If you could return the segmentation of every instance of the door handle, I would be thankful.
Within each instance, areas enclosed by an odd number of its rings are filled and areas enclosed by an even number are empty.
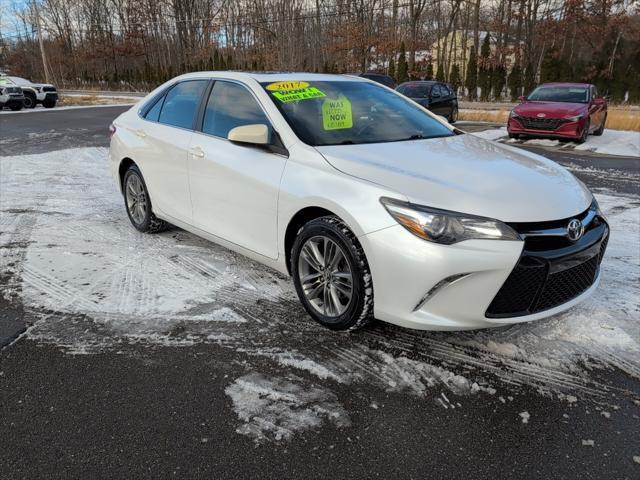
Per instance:
[[[139,130],[135,130],[134,134],[141,138],[145,138],[146,136],[146,132],[145,134],[144,130],[138,129]]]
[[[199,158],[203,158],[205,155],[201,148],[199,147],[193,147],[192,149],[191,147],[190,154],[193,156]]]

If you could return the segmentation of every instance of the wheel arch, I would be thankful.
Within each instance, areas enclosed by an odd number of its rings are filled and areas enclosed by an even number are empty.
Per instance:
[[[119,184],[121,192],[123,192],[123,186],[124,176],[126,172],[131,166],[136,166],[139,170],[139,167],[135,161],[128,157],[126,157],[121,160],[118,168]]]
[[[353,233],[357,238],[361,232],[358,225],[354,225],[355,220],[337,206],[328,206],[310,205],[300,209],[289,219],[284,234],[284,245],[285,263],[288,274],[291,274],[291,253],[295,239],[298,233],[303,226],[310,221],[325,216],[334,216],[340,219]]]

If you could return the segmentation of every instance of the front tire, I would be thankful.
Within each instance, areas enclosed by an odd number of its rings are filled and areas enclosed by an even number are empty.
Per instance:
[[[167,223],[157,218],[153,212],[149,195],[142,175],[137,166],[133,165],[126,171],[123,180],[123,192],[126,210],[129,218],[133,226],[138,230],[144,233],[155,233],[167,229]]]
[[[449,117],[448,122],[451,124],[455,123],[458,119],[458,107],[454,107],[451,112]]]
[[[15,103],[10,105],[10,109],[13,111],[20,111],[23,107],[23,105],[18,103]]]
[[[603,134],[605,127],[607,117],[606,113],[603,120],[599,128],[595,131],[593,133],[594,136],[600,136]]]
[[[584,127],[581,135],[577,140],[577,144],[582,144],[586,142],[589,134],[590,125],[590,121],[589,123],[588,119]]]
[[[373,310],[373,288],[370,270],[362,247],[350,229],[337,216],[325,216],[310,221],[301,229],[296,238],[291,252],[291,269],[297,294],[305,309],[312,318],[325,327],[334,330],[353,330],[364,326],[372,320]]]
[[[28,109],[32,109],[36,107],[37,101],[35,95],[31,93],[25,93],[24,106],[24,107]]]
[[[43,103],[43,107],[46,108],[54,108],[56,104],[56,101],[54,100],[44,100]]]

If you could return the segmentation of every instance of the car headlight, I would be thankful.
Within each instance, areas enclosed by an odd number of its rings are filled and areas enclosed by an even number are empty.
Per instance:
[[[567,120],[571,122],[576,122],[580,120],[585,116],[581,114],[575,116],[565,117],[565,120]]]
[[[394,219],[413,234],[425,240],[437,243],[449,245],[466,240],[475,239],[514,240],[521,240],[520,236],[509,226],[497,220],[430,208],[405,202],[383,196],[380,200],[385,208]]]
[[[509,115],[510,118],[517,118],[520,116],[513,110],[512,110]]]
[[[35,89],[39,94],[41,91],[41,87],[35,87]]]

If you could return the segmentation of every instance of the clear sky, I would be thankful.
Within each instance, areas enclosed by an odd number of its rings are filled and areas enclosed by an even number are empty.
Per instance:
[[[0,0],[0,34],[4,39],[11,40],[15,39],[17,37],[19,21],[14,12],[22,10],[26,7],[28,0]]]

